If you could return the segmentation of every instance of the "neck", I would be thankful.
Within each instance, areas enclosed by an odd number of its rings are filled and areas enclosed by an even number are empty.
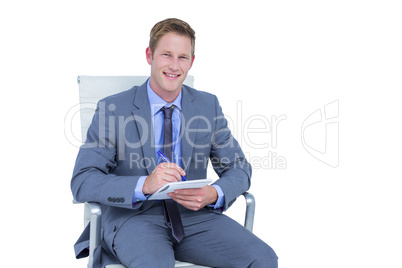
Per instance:
[[[152,80],[150,80],[150,86],[152,90],[156,94],[168,103],[172,103],[179,95],[182,87],[182,85],[175,90],[171,91],[164,90],[160,88],[155,84],[154,84]]]
[[[180,94],[180,90],[173,92],[167,92],[169,93],[164,92],[160,92],[153,90],[153,88],[151,87],[154,92],[165,101],[168,103],[172,103],[178,96]]]

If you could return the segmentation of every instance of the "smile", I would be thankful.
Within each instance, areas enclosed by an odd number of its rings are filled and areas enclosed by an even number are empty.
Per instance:
[[[164,72],[165,75],[170,78],[176,78],[180,76],[180,74],[172,74],[166,73]]]

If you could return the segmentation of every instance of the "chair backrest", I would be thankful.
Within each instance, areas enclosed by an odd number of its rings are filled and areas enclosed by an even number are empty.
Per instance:
[[[148,76],[78,76],[77,80],[79,85],[81,128],[82,141],[85,142],[87,131],[91,123],[98,101],[107,96],[130,89],[134,86],[141,86],[148,78]],[[193,88],[194,79],[193,76],[188,75],[183,83]]]

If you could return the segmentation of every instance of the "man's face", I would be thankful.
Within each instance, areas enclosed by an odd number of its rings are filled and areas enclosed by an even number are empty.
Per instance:
[[[182,84],[186,77],[188,72],[191,68],[194,59],[191,55],[191,50],[192,50],[190,38],[171,32],[164,35],[159,41],[152,56],[152,50],[148,47],[146,51],[147,62],[151,65],[151,69],[150,86],[155,92],[157,94],[167,102],[172,102],[178,95],[181,89]]]

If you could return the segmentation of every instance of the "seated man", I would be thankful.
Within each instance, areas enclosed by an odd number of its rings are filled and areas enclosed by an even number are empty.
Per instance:
[[[176,19],[166,19],[156,24],[151,31],[149,46],[146,50],[146,58],[151,67],[151,76],[143,85],[106,98],[100,101],[88,131],[86,143],[81,147],[75,165],[71,186],[74,197],[79,202],[99,202],[102,207],[102,245],[95,252],[95,268],[114,263],[121,263],[128,267],[174,267],[175,259],[214,267],[277,267],[277,256],[269,246],[235,221],[223,214],[224,210],[228,209],[238,196],[250,188],[251,168],[237,142],[232,136],[217,99],[214,95],[196,90],[182,84],[194,61],[195,32],[186,22]],[[205,179],[209,159],[219,178],[214,184],[195,189],[182,189],[168,195],[172,198],[160,202],[146,199],[166,183],[180,181],[184,175],[188,180]],[[161,162],[159,152],[164,152],[171,162]]]

